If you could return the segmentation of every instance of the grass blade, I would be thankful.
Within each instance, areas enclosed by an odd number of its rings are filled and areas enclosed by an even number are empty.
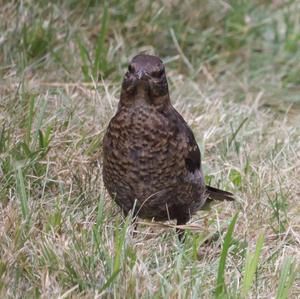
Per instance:
[[[254,254],[249,252],[248,253],[246,259],[244,271],[244,276],[242,286],[242,298],[247,298],[247,295],[252,285],[255,274],[257,267],[261,250],[263,246],[264,240],[264,235],[260,234],[257,241],[255,252]]]
[[[284,262],[280,277],[279,284],[277,292],[276,299],[283,299],[288,298],[288,294],[289,290],[293,284],[294,281],[296,276],[296,272],[294,260],[290,257],[288,257]]]
[[[215,290],[215,296],[216,298],[220,298],[224,295],[225,289],[225,283],[224,276],[226,261],[227,256],[228,252],[231,242],[235,224],[238,216],[237,212],[232,219],[229,225],[227,232],[225,236],[223,247],[221,254],[218,271],[217,278],[217,282]]]
[[[27,126],[26,135],[25,139],[27,144],[29,145],[31,140],[31,133],[33,121],[34,108],[35,102],[35,98],[32,96],[30,99],[29,108],[29,112],[27,120]]]
[[[107,52],[105,48],[105,42],[108,30],[109,16],[108,11],[108,7],[107,3],[105,3],[104,8],[99,36],[97,41],[97,45],[95,55],[95,59],[93,69],[93,75],[97,80],[97,77],[99,70],[103,73],[102,74],[106,72],[107,66]]]
[[[101,294],[106,289],[113,283],[117,276],[119,274],[121,269],[119,269],[113,272],[113,273],[108,279],[102,287],[99,293]]]
[[[18,196],[20,200],[21,206],[21,210],[23,219],[27,219],[28,215],[28,200],[25,187],[24,178],[23,173],[21,167],[17,167],[16,174],[16,180]]]
[[[113,272],[116,272],[120,270],[121,266],[121,261],[122,255],[125,245],[125,238],[127,229],[130,224],[132,220],[132,217],[128,217],[127,216],[126,221],[121,230],[116,226],[115,245],[115,254],[113,268]]]
[[[79,53],[81,60],[82,65],[81,67],[84,79],[86,82],[90,80],[89,69],[89,62],[90,60],[87,48],[83,45],[79,38],[77,38],[76,41],[77,45],[79,49]]]
[[[102,227],[104,220],[105,213],[104,208],[104,194],[105,193],[101,192],[99,197],[97,213],[96,224],[96,226],[102,229]]]
[[[40,104],[40,109],[37,116],[36,130],[35,134],[34,145],[35,147],[39,142],[40,135],[39,131],[42,127],[44,120],[47,106],[47,102],[46,100],[42,100]]]
[[[235,144],[236,152],[238,152],[238,146],[236,140],[236,138],[239,132],[246,122],[247,122],[248,118],[247,116],[246,118],[242,120],[242,121],[236,130],[234,131],[233,132],[233,128],[231,123],[232,136],[228,143],[228,147],[229,149],[231,145],[234,140]]]

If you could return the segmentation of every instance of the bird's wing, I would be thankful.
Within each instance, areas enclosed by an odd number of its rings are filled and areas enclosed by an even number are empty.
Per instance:
[[[175,108],[172,109],[174,109],[171,114],[173,115],[173,121],[174,121],[179,134],[182,138],[180,138],[181,142],[186,142],[185,147],[184,145],[185,150],[183,153],[184,158],[186,167],[189,172],[193,173],[197,170],[201,170],[201,154],[193,133],[192,131],[181,115],[177,112]]]

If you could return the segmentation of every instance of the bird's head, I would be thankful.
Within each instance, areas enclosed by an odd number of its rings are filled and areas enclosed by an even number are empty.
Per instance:
[[[169,103],[168,83],[167,82],[164,65],[160,58],[151,55],[139,54],[133,58],[129,65],[122,84],[121,100],[120,105],[130,106],[139,101],[143,101],[150,105],[159,106]]]

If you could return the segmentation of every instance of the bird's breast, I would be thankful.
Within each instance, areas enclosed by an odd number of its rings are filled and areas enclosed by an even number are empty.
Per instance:
[[[122,108],[111,121],[106,136],[106,140],[104,150],[105,159],[107,160],[106,167],[111,169],[114,174],[137,184],[143,183],[160,184],[166,179],[171,184],[175,184],[180,172],[184,170],[184,160],[181,156],[181,151],[178,151],[178,141],[175,130],[169,120],[162,114],[151,107],[145,107],[141,106],[134,109]]]

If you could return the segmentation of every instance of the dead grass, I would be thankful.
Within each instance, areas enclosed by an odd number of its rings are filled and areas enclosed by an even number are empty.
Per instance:
[[[0,111],[0,296],[4,298],[53,298],[209,298],[216,297],[215,289],[219,262],[229,221],[238,210],[239,215],[227,257],[225,274],[226,292],[222,298],[241,298],[247,249],[254,252],[259,233],[265,238],[253,284],[246,298],[298,298],[300,293],[299,263],[300,259],[300,204],[300,140],[298,66],[300,53],[293,43],[297,45],[298,15],[299,6],[296,1],[289,4],[279,1],[266,4],[242,2],[203,4],[198,14],[197,1],[178,10],[175,1],[165,1],[162,6],[144,1],[134,9],[125,1],[117,1],[109,9],[108,32],[98,31],[104,12],[103,6],[92,0],[87,6],[70,0],[63,5],[27,2],[2,4],[1,17],[0,56],[1,64]],[[106,193],[101,179],[101,145],[106,126],[117,106],[121,78],[130,56],[142,49],[153,51],[165,58],[173,103],[192,127],[203,154],[203,165],[207,181],[234,192],[237,198],[235,203],[219,204],[206,211],[200,211],[186,227],[188,234],[185,245],[179,244],[171,224],[140,223],[135,235],[128,219],[124,219]],[[105,33],[104,53],[96,70],[101,76],[87,81],[83,72],[91,73],[100,35]],[[218,231],[222,237],[208,246],[203,241]],[[282,285],[287,287],[288,297],[278,291]],[[283,38],[287,30],[290,37]],[[216,16],[216,7],[221,13]]]

